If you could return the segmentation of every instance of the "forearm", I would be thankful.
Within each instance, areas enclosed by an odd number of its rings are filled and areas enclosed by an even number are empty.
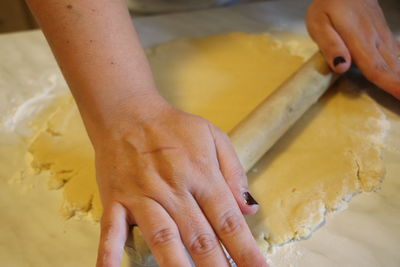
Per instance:
[[[150,96],[160,98],[155,88],[151,72],[145,55],[133,26],[128,12],[123,0],[81,0],[77,1],[71,0],[26,0],[37,19],[51,47],[61,69],[77,102],[88,130],[99,128],[98,126],[109,128],[119,112],[125,112],[128,108],[130,114],[139,116],[153,109],[152,103],[147,103]]]

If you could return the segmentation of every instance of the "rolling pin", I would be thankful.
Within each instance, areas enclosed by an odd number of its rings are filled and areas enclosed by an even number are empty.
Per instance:
[[[247,173],[254,165],[273,145],[323,94],[338,77],[338,75],[332,72],[320,52],[316,52],[308,61],[271,94],[265,99],[244,119],[230,132],[229,136],[242,165]]]
[[[277,89],[257,106],[254,110],[233,129],[229,135],[236,152],[246,172],[250,170],[254,165],[276,142],[325,92],[329,87],[339,76],[332,72],[320,52],[316,52],[309,60],[290,77]],[[130,256],[132,261],[138,266],[157,266],[138,229],[134,227],[126,244],[126,250]]]

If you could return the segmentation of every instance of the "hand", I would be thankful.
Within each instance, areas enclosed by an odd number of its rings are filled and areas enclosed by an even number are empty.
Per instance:
[[[197,266],[229,266],[219,241],[223,243],[238,266],[267,266],[265,261],[242,215],[255,213],[258,207],[247,193],[247,179],[227,136],[220,130],[202,118],[179,111],[167,105],[145,119],[117,127],[128,120],[124,119],[117,120],[115,129],[103,136],[92,134],[96,157],[97,178],[104,210],[101,222],[101,235],[97,266],[119,266],[122,251],[127,237],[128,225],[137,224],[141,230],[148,245],[160,266],[191,266],[184,250],[185,246]]]
[[[377,0],[315,0],[309,8],[307,16],[307,25],[309,33],[319,46],[327,61],[331,67],[335,72],[342,73],[347,71],[351,65],[352,59],[367,78],[376,85],[400,100],[400,47],[399,43],[393,36],[386,22],[382,11]]]

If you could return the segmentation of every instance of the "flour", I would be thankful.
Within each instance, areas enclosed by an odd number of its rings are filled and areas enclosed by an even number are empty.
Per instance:
[[[354,90],[353,84],[342,84],[341,89],[332,89],[314,106],[302,118],[267,154],[249,174],[249,185],[253,194],[260,204],[259,213],[248,217],[249,225],[265,253],[280,245],[307,238],[324,223],[325,215],[330,212],[342,209],[354,194],[378,189],[384,172],[381,160],[380,149],[387,126],[384,115],[374,101],[362,91]],[[177,108],[205,117],[222,129],[228,132],[264,98],[282,83],[303,62],[301,57],[292,55],[285,45],[273,41],[266,35],[252,35],[238,33],[196,39],[180,40],[158,46],[149,57],[159,91]],[[50,184],[55,188],[63,187],[65,199],[63,206],[64,215],[75,216],[81,212],[92,212],[94,219],[102,215],[93,166],[94,154],[77,109],[71,98],[70,104],[62,107],[49,119],[47,124],[33,141],[29,149],[34,157],[33,166],[41,170],[51,170]],[[299,51],[298,43],[292,42],[291,49]]]
[[[57,100],[68,92],[66,84],[60,73],[52,71],[52,72],[44,74],[36,80],[32,80],[28,76],[26,82],[36,87],[40,87],[40,91],[32,96],[21,99],[17,96],[14,96],[8,99],[9,105],[9,109],[13,110],[13,112],[4,118],[0,124],[0,129],[6,133],[15,134],[21,137],[27,137],[32,136],[37,125],[36,120],[45,119],[46,115],[42,112],[53,110],[58,104]],[[7,88],[5,91],[5,97],[7,97]]]

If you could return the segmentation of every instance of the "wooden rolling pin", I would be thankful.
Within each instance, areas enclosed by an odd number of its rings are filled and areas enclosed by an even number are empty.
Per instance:
[[[290,77],[277,89],[262,102],[243,120],[233,129],[229,135],[241,163],[246,171],[249,171],[254,165],[293,124],[315,103],[336,79],[338,75],[332,72],[320,52],[316,52],[305,64]]]
[[[316,52],[301,68],[290,77],[277,89],[261,103],[243,120],[233,129],[229,135],[240,160],[247,173],[254,165],[291,126],[316,102],[337,78],[337,74],[332,73],[324,58],[320,52]],[[138,229],[135,227],[126,245],[126,250],[137,266],[152,266],[155,262]]]

